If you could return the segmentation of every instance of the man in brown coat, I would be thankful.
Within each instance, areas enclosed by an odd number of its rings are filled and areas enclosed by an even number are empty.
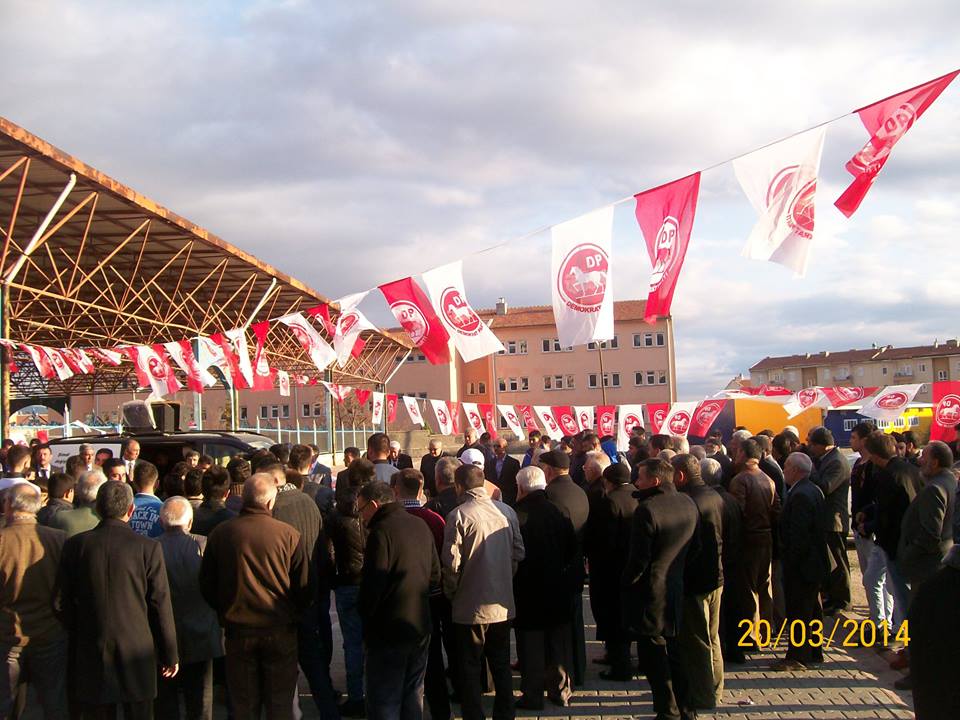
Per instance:
[[[758,618],[773,622],[772,598],[770,592],[770,577],[772,554],[772,540],[780,510],[780,504],[773,480],[758,468],[763,451],[753,439],[742,439],[734,459],[738,472],[730,483],[729,492],[737,500],[742,512],[743,542],[739,577],[730,578],[732,582],[739,583],[746,610],[751,620]]]
[[[234,718],[258,718],[263,707],[269,717],[290,717],[297,679],[298,652],[296,627],[299,617],[312,601],[314,579],[300,534],[288,524],[271,516],[277,493],[276,481],[270,474],[257,473],[244,483],[243,507],[239,516],[217,526],[209,536],[200,571],[201,592],[206,600],[217,612],[225,630],[226,671]]]

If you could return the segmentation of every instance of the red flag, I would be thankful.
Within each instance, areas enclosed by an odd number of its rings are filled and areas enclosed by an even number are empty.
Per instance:
[[[596,421],[600,437],[611,436],[616,434],[616,405],[596,406]]]
[[[960,381],[948,381],[946,382],[936,382],[932,384],[932,396],[934,409],[929,440],[934,441],[952,442],[956,437],[956,429],[960,422]]]
[[[699,188],[700,172],[687,177],[636,195],[635,215],[646,243],[652,266],[644,321],[653,324],[658,316],[669,316],[673,295],[686,253],[694,221]]]
[[[41,351],[47,355],[56,373],[60,380],[67,380],[75,374],[66,361],[63,355],[57,349],[46,347],[40,347]]]
[[[123,354],[115,349],[92,348],[87,348],[87,352],[92,356],[107,364],[114,366],[119,366],[123,359]]]
[[[204,387],[202,374],[195,357],[190,341],[184,339],[180,341],[164,343],[164,347],[168,354],[186,375],[188,389],[196,393],[204,393]]]
[[[845,166],[854,179],[850,185],[834,204],[848,218],[856,211],[888,159],[893,147],[954,79],[960,74],[958,70],[860,109],[858,113],[863,124],[871,136],[867,143]]]
[[[461,434],[461,422],[460,418],[461,402],[448,401],[450,421],[451,420],[453,434]]]
[[[274,389],[274,380],[268,362],[265,350],[265,344],[270,327],[269,320],[252,325],[257,342],[254,358],[253,369],[253,391],[266,391]]]
[[[821,387],[820,389],[827,398],[831,407],[839,407],[857,402],[874,394],[880,388],[876,387],[856,387],[838,386],[836,387]]]
[[[395,422],[397,413],[398,395],[394,394],[389,394],[386,396],[387,402],[387,422],[390,423]]]
[[[35,346],[25,344],[21,344],[20,347],[29,354],[35,365],[40,375],[43,379],[53,379],[57,374],[49,358],[42,348]]]
[[[76,373],[85,374],[89,374],[94,372],[95,368],[92,361],[83,349],[77,348],[63,348],[59,351],[72,370]]]
[[[244,377],[240,367],[240,362],[229,340],[221,333],[215,333],[210,335],[211,340],[221,347],[230,370],[232,386],[238,390],[249,389],[249,385]]]
[[[128,353],[135,366],[139,387],[150,387],[153,395],[158,397],[177,392],[181,387],[166,357],[166,353],[162,345],[153,346],[136,346],[127,348]]]
[[[493,404],[478,404],[478,409],[484,420],[486,430],[490,435],[492,439],[496,439],[498,436],[496,425],[496,418],[494,406]]]
[[[357,401],[360,406],[365,406],[371,394],[371,390],[365,389],[355,389],[354,392]]]
[[[517,405],[517,410],[525,426],[528,431],[539,430],[534,414],[532,406],[528,405]]]
[[[308,316],[318,318],[327,334],[332,338],[335,333],[335,325],[330,318],[329,306],[325,304],[309,309],[307,312]]]
[[[366,340],[358,337],[351,351],[351,357],[355,358],[359,358],[363,351],[366,345]]]
[[[379,287],[397,320],[413,341],[422,351],[431,364],[445,364],[450,362],[449,336],[433,307],[421,289],[412,278],[408,277],[400,280],[385,284]]]
[[[571,406],[553,406],[551,409],[553,418],[558,424],[562,432],[567,436],[571,436],[577,434],[580,430],[579,424],[574,414]]]
[[[670,411],[670,403],[652,403],[647,405],[647,409],[649,420],[651,434],[659,434],[665,420]]]
[[[726,405],[728,401],[725,399],[708,399],[699,403],[694,411],[690,426],[688,430],[688,435],[699,437],[706,437],[707,433],[714,422]]]

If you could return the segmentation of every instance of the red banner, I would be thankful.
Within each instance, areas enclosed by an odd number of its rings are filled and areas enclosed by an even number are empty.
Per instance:
[[[229,367],[233,387],[238,390],[249,389],[249,385],[240,370],[239,359],[235,352],[229,340],[221,333],[215,333],[210,335],[211,340],[221,347],[226,361]]]
[[[170,357],[186,375],[188,389],[195,393],[204,393],[203,378],[191,345],[190,340],[182,340],[177,342],[164,343],[164,347]]]
[[[539,430],[534,414],[532,406],[528,405],[518,405],[516,408],[525,427],[529,431]]]
[[[557,423],[565,436],[570,436],[575,435],[580,431],[580,427],[571,406],[552,406],[551,411],[553,418]]]
[[[449,401],[448,404],[450,420],[452,425],[452,431],[454,435],[462,433],[461,418],[461,403],[459,402]]]
[[[651,403],[646,406],[648,414],[650,429],[651,434],[659,434],[665,420],[670,411],[670,403]]]
[[[387,406],[387,422],[390,423],[395,422],[397,413],[398,395],[394,394],[389,394],[386,396]]]
[[[692,420],[687,434],[699,437],[705,437],[713,423],[720,414],[728,401],[724,399],[707,399],[698,404],[693,414]]]
[[[365,406],[370,396],[372,391],[368,389],[355,389],[354,392],[356,399],[358,403],[361,407]]]
[[[960,381],[948,381],[946,382],[936,382],[932,384],[932,397],[934,408],[930,434],[930,441],[936,441],[951,442],[956,439],[956,430],[960,422]]]
[[[669,316],[673,296],[688,246],[695,215],[699,188],[700,172],[645,192],[635,195],[636,204],[635,215],[646,243],[652,266],[644,321],[653,324],[660,317]]]
[[[263,321],[252,326],[257,342],[254,358],[253,369],[253,391],[265,391],[274,389],[274,376],[268,363],[265,350],[265,345],[269,329],[269,321]]]
[[[408,277],[379,287],[396,319],[423,353],[431,364],[445,364],[450,362],[449,335],[426,296],[412,278]]]
[[[496,416],[495,409],[493,404],[479,404],[478,409],[482,418],[483,418],[486,430],[490,435],[492,440],[498,437],[496,422]]]
[[[616,434],[616,405],[596,406],[596,423],[600,437],[611,436]]]
[[[877,102],[858,111],[861,121],[871,136],[867,144],[844,166],[855,179],[834,204],[848,218],[856,211],[887,161],[894,146],[960,72],[955,71],[924,84]]]
[[[44,379],[53,379],[57,374],[49,358],[42,348],[35,346],[25,344],[21,344],[20,347],[29,354],[35,365],[39,374]]]
[[[835,387],[825,387],[819,388],[827,399],[831,407],[839,407],[861,401],[861,400],[874,394],[880,388],[876,387],[856,387],[839,386]]]

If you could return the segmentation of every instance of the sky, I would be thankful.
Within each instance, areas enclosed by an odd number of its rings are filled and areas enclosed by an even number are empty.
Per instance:
[[[680,400],[710,395],[765,356],[890,344],[904,346],[957,336],[960,293],[960,80],[952,84],[900,142],[860,210],[848,221],[831,205],[850,179],[842,166],[869,137],[852,110],[960,67],[960,4],[952,0],[901,2],[745,2],[444,2],[440,0],[321,2],[139,2],[5,0],[0,6],[0,64],[8,70],[0,87],[0,114],[333,299],[463,258],[467,294],[474,307],[491,307],[501,295],[512,306],[549,303],[550,234],[547,227],[705,167],[695,227],[673,304]],[[802,279],[780,266],[739,256],[756,216],[725,160],[846,113],[828,128],[817,195],[817,228],[808,272]],[[650,265],[629,201],[616,206],[612,280],[616,299],[645,298]],[[376,291],[360,306],[375,323],[396,324]]]

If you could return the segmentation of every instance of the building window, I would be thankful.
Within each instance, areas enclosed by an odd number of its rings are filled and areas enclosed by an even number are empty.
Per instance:
[[[500,392],[517,392],[523,390],[528,390],[528,378],[500,378],[498,381],[498,387]]]
[[[267,405],[262,405],[259,409],[259,415],[261,419],[269,419],[269,409]]]
[[[311,405],[308,403],[302,405],[302,410],[301,417],[311,417]]]
[[[279,416],[279,405],[271,405],[270,408],[270,417],[276,420]]]
[[[596,350],[598,346],[602,350],[618,349],[618,336],[615,335],[613,339],[604,341],[588,343],[588,350]]]
[[[424,354],[416,351],[412,351],[406,358],[406,362],[414,363],[425,362],[426,358]]]
[[[504,343],[504,351],[498,351],[498,354],[503,355],[503,354],[514,355],[520,354],[523,355],[527,354],[527,340],[511,340]]]
[[[239,410],[240,412],[240,420],[245,422],[248,418],[248,411],[246,406],[240,406]]]
[[[946,381],[948,377],[948,372],[945,370],[939,370],[937,373],[937,377],[938,381]]]
[[[911,415],[908,419],[908,423],[910,427],[918,427],[920,424],[920,417],[916,415]]]
[[[486,394],[486,387],[485,382],[478,382],[477,385],[477,394],[483,395]]]
[[[520,383],[520,391],[529,391],[529,381],[528,377],[519,377]]]
[[[845,432],[849,432],[853,430],[854,427],[858,424],[859,420],[855,418],[851,419],[845,419],[843,422],[843,428]]]
[[[561,347],[558,339],[555,338],[551,339],[542,339],[542,351],[546,353],[553,352],[570,352],[574,349],[571,347]]]
[[[664,371],[659,371],[658,376],[658,384],[665,385],[667,382],[667,373]]]
[[[635,386],[643,386],[643,371],[635,371]]]
[[[926,372],[926,364],[924,363],[920,363],[919,366],[919,371],[922,372]]]
[[[772,374],[770,378],[771,382],[781,383],[783,381],[783,377],[782,374],[776,373],[778,374]]]
[[[290,408],[289,404],[285,404],[281,406],[281,417],[284,419],[288,419],[290,416]]]
[[[544,390],[557,390],[574,389],[575,386],[574,375],[554,375],[552,376],[544,376]]]
[[[886,367],[882,367],[881,370],[881,374],[883,375],[887,375],[888,373],[888,368]]]
[[[425,392],[419,392],[415,395],[420,399],[427,399],[427,393]]]
[[[603,373],[603,387],[620,387],[620,373]],[[599,380],[599,374],[595,373],[590,373],[588,376],[588,387],[595,390],[598,386]]]
[[[646,371],[646,384],[651,385],[655,384],[656,380],[656,375],[654,371]]]
[[[313,413],[315,417],[322,417],[324,410],[322,404],[317,403],[313,405]]]

